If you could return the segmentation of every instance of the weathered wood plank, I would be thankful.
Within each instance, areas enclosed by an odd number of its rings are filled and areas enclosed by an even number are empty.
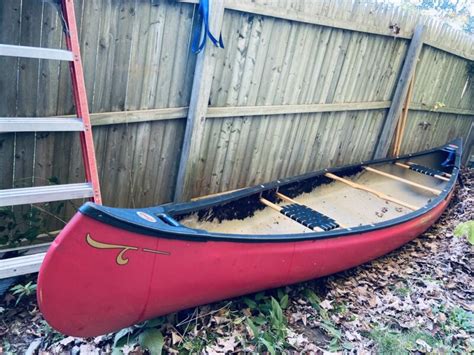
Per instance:
[[[66,133],[38,132],[35,136],[35,146],[33,186],[42,186],[47,185],[55,181],[54,167],[57,163],[54,158],[56,144],[58,139],[66,140],[70,136]],[[59,95],[59,72],[63,64],[67,68],[68,63],[45,60],[41,60],[39,64],[40,75],[38,81],[38,93],[36,115],[41,117],[56,115],[58,110],[58,105],[57,98]],[[43,13],[41,35],[41,46],[48,48],[60,48],[63,36],[62,25],[58,16],[55,8],[47,4],[43,4]],[[61,228],[65,225],[58,220],[61,219],[68,219],[65,215],[65,201],[49,202],[46,210],[54,211],[52,216],[46,213],[41,213],[44,225],[47,225],[50,230]],[[38,116],[33,119],[38,120]]]
[[[45,117],[55,115],[57,111],[57,99],[59,88],[59,77],[58,72],[60,68],[60,64],[53,61],[41,60],[39,69],[40,73],[38,84],[38,97],[36,114],[41,117]],[[39,186],[48,184],[48,179],[53,177],[54,154],[55,140],[56,134],[46,132],[36,133],[36,148],[34,166],[34,185]],[[61,24],[55,8],[46,4],[43,6],[43,23],[41,35],[41,44],[45,47],[54,48],[60,45],[63,34]]]
[[[212,74],[214,70],[216,50],[209,42],[198,56],[196,66],[191,99],[182,151],[175,192],[175,201],[181,201],[190,198],[190,188],[192,177],[197,167],[197,163],[199,159],[199,152],[204,129],[207,108],[212,82]],[[209,27],[211,32],[215,34],[220,33],[224,14],[224,1],[210,1],[210,20]]]
[[[183,90],[184,77],[190,51],[189,44],[191,40],[191,31],[193,19],[193,8],[184,4],[177,4],[172,9],[172,16],[168,17],[167,21],[169,20],[173,26],[169,25],[165,28],[163,47],[165,48],[164,55],[167,59],[161,63],[160,74],[161,78],[157,90],[157,99],[158,106],[171,107],[176,107],[183,103],[181,96],[181,90]],[[156,181],[161,181],[163,184],[156,184],[154,190],[155,200],[164,201],[168,202],[173,200],[174,194],[174,186],[176,182],[176,177],[179,164],[179,151],[182,145],[183,130],[182,129],[182,121],[174,122],[166,121],[164,125],[163,138],[161,144],[161,149],[159,155],[155,158],[159,158],[159,165],[156,176]]]
[[[252,32],[253,44],[257,46],[254,53],[255,57],[251,56],[253,51],[247,50],[248,58],[254,65],[252,76],[248,84],[241,92],[245,104],[250,106],[254,105],[263,104],[260,89],[266,82],[266,78],[264,77],[265,69],[273,49],[271,47],[273,30],[277,31],[276,21],[272,18],[268,17],[254,17],[254,28]],[[249,185],[249,181],[252,177],[250,170],[254,165],[260,146],[258,134],[262,119],[261,117],[254,120],[247,117],[243,118],[241,135],[243,139],[239,143],[237,154],[242,158],[238,159],[235,167],[236,185],[240,187]]]
[[[468,133],[466,142],[464,146],[465,146],[463,153],[462,162],[465,165],[471,162],[473,158],[472,154],[474,145],[474,122],[472,122],[469,128],[469,133]]]
[[[374,159],[386,157],[389,149],[392,137],[394,132],[403,107],[404,100],[407,95],[409,84],[414,72],[417,61],[423,45],[423,41],[424,25],[418,25],[415,30],[405,60],[391,105],[374,154]]]
[[[16,112],[17,98],[18,94],[17,87],[17,81],[18,59],[9,57],[0,57],[0,90],[2,93],[2,102],[0,105],[0,117],[7,117],[15,116]],[[0,43],[19,44],[20,40],[20,35],[21,13],[20,9],[21,3],[16,0],[5,0],[0,2]],[[0,133],[0,188],[10,188],[13,186],[14,154],[14,148],[15,134],[11,133]]]
[[[198,178],[194,179],[191,189],[193,191],[192,195],[195,196],[197,191],[202,191],[202,193],[213,193],[219,191],[219,184],[220,178],[223,168],[222,157],[224,157],[228,146],[228,138],[232,128],[232,119],[226,118],[222,120],[208,120],[205,125],[203,143],[199,153],[200,157],[196,171]],[[244,16],[239,16],[235,13],[226,12],[222,27],[222,33],[226,40],[226,48],[221,51],[216,59],[213,82],[209,99],[210,105],[221,106],[225,106],[233,103],[232,98],[235,89],[232,84],[233,78],[239,76],[238,65],[234,59],[238,57],[239,49],[238,43],[242,40],[240,35]],[[240,30],[235,31],[236,27]]]

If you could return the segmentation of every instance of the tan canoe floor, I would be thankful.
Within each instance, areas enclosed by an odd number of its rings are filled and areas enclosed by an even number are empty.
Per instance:
[[[339,223],[350,228],[358,226],[378,223],[402,216],[412,211],[391,202],[386,201],[368,192],[356,189],[341,182],[336,181],[319,186],[309,193],[305,193],[293,198],[297,202],[305,205],[334,219]],[[256,211],[254,215],[243,220],[205,221],[199,221],[196,214],[187,217],[179,222],[188,227],[206,230],[210,232],[234,234],[266,234],[309,233],[313,231],[268,207],[262,210]],[[432,193],[396,180],[367,171],[364,171],[351,177],[346,178],[412,205],[422,207],[437,196]],[[443,181],[409,170],[390,164],[385,164],[372,167],[441,191],[447,183]],[[282,201],[279,205],[286,205]]]

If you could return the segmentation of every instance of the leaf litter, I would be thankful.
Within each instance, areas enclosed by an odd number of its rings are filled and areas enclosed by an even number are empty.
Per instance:
[[[461,223],[474,220],[474,170],[463,170],[464,185],[459,187],[451,205],[438,222],[420,237],[401,248],[370,263],[327,277],[308,282],[245,296],[176,313],[124,329],[117,333],[86,339],[64,336],[51,329],[43,319],[33,298],[26,297],[15,306],[17,298],[10,292],[4,296],[0,305],[0,353],[57,354],[132,354],[185,353],[304,352],[320,354],[335,353],[470,353],[474,352],[474,278],[472,260],[474,249],[466,239],[453,236],[455,228]]]

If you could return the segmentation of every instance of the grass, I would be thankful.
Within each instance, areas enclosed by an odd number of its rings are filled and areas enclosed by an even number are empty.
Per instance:
[[[399,287],[401,288],[396,288],[395,291],[398,295],[405,297],[409,296],[410,294],[411,293],[409,288],[405,287]]]
[[[377,327],[369,335],[371,339],[375,342],[378,355],[379,354],[408,354],[414,351],[431,352],[432,349],[444,348],[443,344],[430,334],[419,331],[413,331],[403,332]],[[427,349],[425,344],[427,344],[431,349]]]

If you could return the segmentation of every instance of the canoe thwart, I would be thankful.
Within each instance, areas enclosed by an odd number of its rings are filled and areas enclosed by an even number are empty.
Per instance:
[[[298,202],[287,196],[279,192],[276,192],[275,195],[282,200],[287,202],[295,204],[299,204]]]
[[[369,192],[384,200],[389,201],[402,206],[409,209],[417,211],[418,207],[392,197],[386,194],[373,189],[363,185],[359,184],[347,179],[338,176],[331,173],[326,173],[325,176],[334,180],[342,182],[354,188]]]
[[[439,170],[434,169],[413,163],[408,162],[407,164],[396,162],[395,165],[408,169],[412,170],[416,172],[420,173],[437,178],[444,181],[448,181],[451,180],[447,177],[443,176],[445,173]]]
[[[370,167],[367,166],[363,168],[366,170],[380,175],[391,179],[396,180],[409,185],[425,190],[437,195],[441,194],[442,191],[440,190],[429,187],[412,181],[380,170]]]
[[[268,200],[264,198],[260,198],[260,202],[261,202],[267,206],[279,212],[281,212],[282,208],[281,206],[275,204]]]

